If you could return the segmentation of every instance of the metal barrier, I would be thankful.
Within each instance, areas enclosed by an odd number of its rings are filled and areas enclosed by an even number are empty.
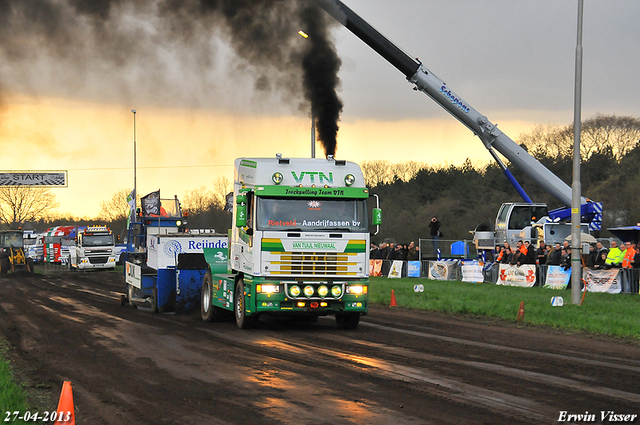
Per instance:
[[[630,294],[638,294],[640,290],[640,269],[619,269],[619,276],[622,289],[621,293]],[[484,282],[494,284],[498,281],[499,271],[499,263],[488,263],[483,270]],[[536,265],[536,282],[534,287],[542,287],[545,283],[548,270],[550,266],[546,265]],[[420,278],[428,278],[429,274],[429,263],[434,260],[421,260]],[[393,260],[382,260],[381,276],[387,277],[392,266]],[[450,280],[462,280],[462,275],[461,262],[457,262],[456,266]],[[402,261],[401,277],[408,277],[408,261]]]

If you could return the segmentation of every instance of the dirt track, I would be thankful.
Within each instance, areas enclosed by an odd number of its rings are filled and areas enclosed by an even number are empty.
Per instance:
[[[0,332],[15,348],[24,372],[34,387],[44,387],[52,410],[57,404],[63,380],[72,380],[77,423],[82,424],[445,424],[557,424],[562,410],[572,414],[594,413],[599,424],[601,411],[640,414],[640,347],[601,340],[478,323],[384,307],[373,308],[355,331],[338,330],[333,319],[322,318],[314,325],[262,320],[258,329],[243,332],[232,323],[203,323],[198,315],[162,315],[120,306],[121,276],[115,273],[65,273],[56,275],[4,276],[0,279]]]

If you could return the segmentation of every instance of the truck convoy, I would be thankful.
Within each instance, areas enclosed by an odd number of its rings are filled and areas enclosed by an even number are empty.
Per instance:
[[[93,269],[113,269],[116,265],[115,240],[112,231],[105,226],[90,226],[78,230],[74,245],[68,245],[69,253],[69,267],[80,270]]]
[[[202,286],[201,314],[204,321],[224,319],[232,311],[239,329],[255,326],[261,315],[283,315],[314,320],[319,316],[334,315],[339,327],[350,329],[356,328],[362,315],[368,312],[368,273],[370,237],[367,201],[369,196],[359,165],[329,156],[325,159],[284,158],[279,154],[274,158],[240,158],[235,161],[233,216],[234,225],[230,233],[228,262],[216,260],[216,255],[205,247],[205,254],[209,267]],[[373,224],[380,225],[380,210],[375,208]]]
[[[414,89],[425,93],[479,137],[491,155],[496,160],[525,202],[504,204],[499,211],[495,229],[498,233],[487,239],[487,229],[477,229],[482,231],[481,238],[485,240],[508,237],[507,233],[500,231],[517,222],[525,227],[509,227],[512,234],[528,231],[530,237],[538,237],[537,232],[530,232],[533,225],[538,224],[542,235],[550,242],[556,242],[552,237],[560,227],[560,223],[570,221],[572,195],[570,187],[501,131],[483,115],[473,108],[419,61],[409,56],[387,39],[339,0],[311,0],[357,36],[405,75],[408,81],[415,85]],[[532,204],[529,198],[510,172],[497,155],[497,151],[566,206],[557,210],[547,211],[547,206],[543,204]],[[600,230],[602,218],[602,204],[583,198],[581,208],[582,222],[591,230]],[[545,223],[554,223],[546,231],[543,227]],[[518,220],[522,214],[527,216],[524,221]],[[570,230],[559,231],[564,234]]]
[[[159,191],[142,198],[142,210],[136,212],[135,220],[130,223],[127,235],[127,250],[121,254],[124,260],[124,278],[127,296],[122,298],[122,304],[128,302],[132,307],[149,307],[153,312],[186,311],[199,307],[203,279],[208,268],[203,251],[205,247],[219,252],[218,256],[226,263],[227,238],[212,231],[192,233],[186,230],[186,218],[182,213],[178,199],[160,199]]]

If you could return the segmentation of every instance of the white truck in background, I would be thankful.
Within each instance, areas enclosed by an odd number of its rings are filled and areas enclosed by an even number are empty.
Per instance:
[[[112,231],[105,226],[89,226],[84,229],[79,231],[75,239],[75,244],[69,246],[69,267],[80,270],[91,269],[113,269],[116,265],[115,240]]]

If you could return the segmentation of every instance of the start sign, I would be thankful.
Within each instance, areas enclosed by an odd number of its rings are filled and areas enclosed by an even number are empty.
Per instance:
[[[67,187],[67,171],[22,171],[18,172],[10,171],[5,172],[0,172],[0,186],[19,186],[17,185],[28,186],[55,187]]]

